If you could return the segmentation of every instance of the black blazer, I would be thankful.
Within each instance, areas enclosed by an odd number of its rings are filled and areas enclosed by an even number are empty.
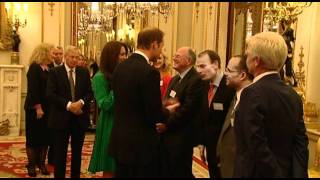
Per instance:
[[[223,76],[217,89],[214,96],[209,108],[209,110],[207,105],[208,115],[207,120],[205,125],[206,133],[205,140],[206,146],[209,146],[209,150],[212,146],[212,149],[213,153],[216,151],[216,147],[220,133],[226,117],[231,102],[235,94],[235,90],[232,88],[227,86],[226,83],[226,76]],[[209,88],[209,84],[207,84],[207,93]],[[221,106],[222,104],[222,108],[221,110]]]
[[[168,115],[162,111],[162,106],[160,88],[160,74],[156,69],[149,65],[144,57],[134,52],[128,59],[117,66],[113,74],[112,85],[114,91],[115,105],[115,116],[114,125],[112,132],[109,152],[118,161],[123,164],[132,165],[144,165],[156,160],[159,156],[159,138],[156,129],[155,124],[159,122],[164,122]]]
[[[278,74],[270,74],[262,78],[258,81],[249,86],[242,91],[240,103],[236,112],[235,123],[236,144],[237,146],[234,177],[307,177],[308,159],[308,140],[304,123],[302,102],[298,94],[290,87],[284,84]]]
[[[179,82],[180,78],[177,74],[170,83],[166,95],[166,99],[173,97],[170,96],[172,89],[175,93],[176,91],[175,96],[181,104],[177,111],[170,116],[167,123],[168,131],[164,135],[164,141],[167,147],[183,148],[186,147],[195,146],[199,144],[199,134],[203,131],[203,127],[201,123],[203,123],[202,114],[201,112],[204,104],[204,100],[207,95],[204,88],[204,83],[194,68],[191,68],[184,78]]]
[[[81,115],[77,116],[70,112],[66,110],[67,104],[72,99],[71,96],[70,84],[69,84],[67,72],[64,65],[56,67],[50,69],[47,85],[47,91],[46,95],[50,103],[50,111],[48,124],[50,128],[59,129],[67,129],[71,123],[79,123],[80,128],[86,129],[89,125],[89,114],[90,102],[92,98],[91,82],[88,70],[84,68],[80,67],[76,67],[75,92],[75,101],[82,99],[85,103],[82,109],[83,113]],[[72,118],[78,118],[75,122]]]
[[[48,71],[43,71],[40,65],[36,63],[32,63],[29,67],[27,74],[27,94],[24,106],[24,109],[34,109],[35,104],[41,104],[42,108],[45,113],[47,113],[47,107],[48,103],[46,97],[46,88],[48,75]]]

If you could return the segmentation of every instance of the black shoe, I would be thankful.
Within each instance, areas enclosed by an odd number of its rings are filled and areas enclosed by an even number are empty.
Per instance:
[[[28,176],[29,175],[31,177],[36,177],[37,173],[36,175],[36,170],[34,165],[27,165]]]
[[[50,175],[50,173],[47,169],[45,165],[41,165],[40,164],[39,169],[41,173],[41,174],[46,175]]]

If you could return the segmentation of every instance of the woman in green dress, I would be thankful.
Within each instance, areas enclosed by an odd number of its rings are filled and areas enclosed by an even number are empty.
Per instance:
[[[103,177],[112,177],[115,170],[115,164],[114,159],[107,154],[110,137],[113,125],[114,117],[114,101],[113,92],[110,85],[111,76],[117,64],[127,58],[127,50],[126,45],[120,42],[116,41],[111,41],[106,44],[103,49],[101,54],[99,70],[93,78],[92,81],[92,87],[97,105],[100,110],[96,128],[96,136],[92,154],[89,166],[87,171],[94,173],[103,171]]]

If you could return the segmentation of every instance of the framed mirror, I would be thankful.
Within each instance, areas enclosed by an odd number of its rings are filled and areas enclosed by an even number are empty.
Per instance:
[[[13,30],[11,25],[10,22],[8,22],[7,14],[4,2],[0,2],[0,50],[11,50],[12,48],[12,34]]]
[[[228,23],[227,54],[227,62],[232,56],[236,55],[243,54],[245,49],[245,42],[247,38],[253,35],[262,31],[263,19],[263,2],[230,2],[229,7],[230,11],[229,12]]]

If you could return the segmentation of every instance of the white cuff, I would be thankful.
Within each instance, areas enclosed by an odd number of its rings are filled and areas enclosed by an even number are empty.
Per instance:
[[[66,108],[67,110],[68,112],[69,110],[69,108],[72,102],[70,101],[69,101]]]
[[[78,100],[83,104],[81,105],[85,105],[85,102],[81,99]]]

